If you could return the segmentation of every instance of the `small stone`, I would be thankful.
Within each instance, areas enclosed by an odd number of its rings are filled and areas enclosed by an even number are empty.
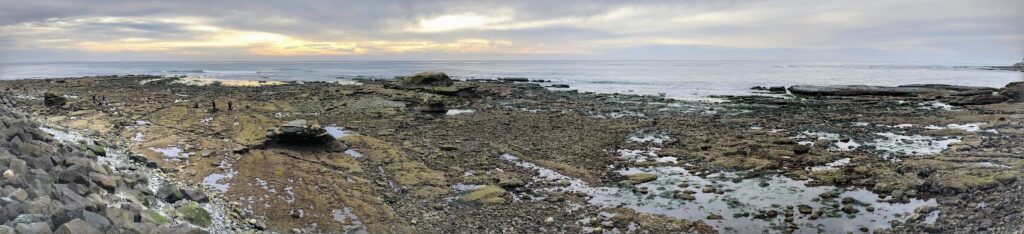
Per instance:
[[[844,204],[849,204],[857,202],[858,201],[851,197],[845,197],[840,201]]]
[[[6,180],[10,179],[14,177],[14,173],[13,170],[9,169],[8,169],[3,172],[3,178]]]
[[[638,173],[636,174],[632,174],[627,176],[628,178],[627,182],[631,184],[640,184],[656,180],[659,177],[655,174],[649,173]]]
[[[719,220],[723,219],[723,216],[716,214],[709,214],[706,218],[706,219],[711,220]]]
[[[707,186],[702,189],[703,194],[704,193],[714,193],[718,190],[715,187],[711,186]]]
[[[548,217],[543,221],[547,224],[551,224],[554,223],[555,219],[552,217]]]
[[[813,208],[810,206],[801,204],[797,206],[798,210],[801,214],[810,214],[813,212]]]

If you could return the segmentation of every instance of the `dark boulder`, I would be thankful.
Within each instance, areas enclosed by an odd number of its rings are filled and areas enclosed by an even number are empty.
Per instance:
[[[44,105],[50,107],[59,107],[63,106],[66,102],[66,98],[60,95],[53,93],[48,92],[44,93]]]
[[[156,195],[160,199],[168,203],[173,203],[185,199],[185,196],[181,189],[176,186],[169,184],[165,184],[159,188]]]

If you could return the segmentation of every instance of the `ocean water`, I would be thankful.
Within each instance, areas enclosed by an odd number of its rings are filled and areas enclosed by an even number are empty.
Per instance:
[[[729,61],[404,61],[366,61],[362,62],[73,62],[0,64],[0,80],[15,79],[136,74],[197,76],[229,79],[329,81],[359,77],[376,78],[389,78],[429,70],[443,71],[457,79],[515,77],[550,80],[555,84],[569,84],[571,89],[605,93],[664,94],[669,97],[686,98],[713,95],[751,95],[753,86],[823,85],[852,84],[893,86],[897,85],[930,83],[998,87],[1014,81],[1024,81],[1024,73],[1018,72],[989,70],[982,66],[947,65],[859,64],[804,62]]]

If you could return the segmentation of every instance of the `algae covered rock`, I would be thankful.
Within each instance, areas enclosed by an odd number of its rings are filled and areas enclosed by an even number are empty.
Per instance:
[[[461,202],[473,204],[481,204],[485,205],[500,204],[505,203],[505,199],[503,197],[506,192],[506,190],[496,186],[487,186],[474,190],[469,193],[462,196],[459,200]]]
[[[453,84],[453,82],[447,74],[443,72],[435,71],[426,71],[407,76],[403,79],[403,83],[410,85],[442,86],[449,86]]]
[[[177,211],[182,218],[191,223],[199,226],[206,227],[212,224],[212,220],[210,215],[208,211],[199,206],[199,204],[194,202],[187,202],[177,209]]]

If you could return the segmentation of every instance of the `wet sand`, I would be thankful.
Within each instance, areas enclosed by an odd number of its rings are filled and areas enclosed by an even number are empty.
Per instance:
[[[745,233],[767,230],[771,232],[1007,232],[1021,228],[1024,194],[1018,182],[1024,169],[1024,103],[1006,101],[982,105],[951,105],[962,97],[934,94],[898,96],[799,96],[787,95],[716,97],[710,101],[681,101],[652,96],[599,94],[549,90],[529,82],[458,82],[446,87],[408,87],[397,81],[366,81],[361,84],[224,82],[145,76],[0,81],[5,101],[41,120],[115,143],[157,165],[168,179],[201,186],[232,208],[230,219],[254,219],[270,230],[281,232],[458,233],[481,232],[710,232]],[[267,130],[298,118],[324,126],[336,141],[328,146],[267,144]],[[58,107],[43,105],[44,92],[60,93],[67,103]]]

